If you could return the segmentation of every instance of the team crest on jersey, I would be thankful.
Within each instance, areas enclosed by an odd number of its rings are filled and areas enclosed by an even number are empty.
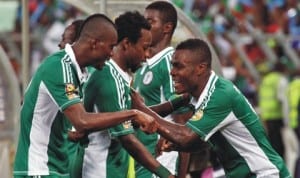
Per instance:
[[[123,122],[123,124],[122,124],[124,128],[124,129],[128,129],[132,128],[132,125],[130,120]]]
[[[66,95],[69,100],[74,98],[77,97],[78,97],[78,89],[76,89],[74,84],[70,83],[68,83],[65,85],[65,89]]]
[[[153,79],[153,75],[152,71],[148,71],[145,75],[143,79],[143,84],[146,85],[150,84]]]
[[[203,116],[203,110],[199,109],[199,111],[198,109],[192,117],[191,120],[194,121],[200,120]]]

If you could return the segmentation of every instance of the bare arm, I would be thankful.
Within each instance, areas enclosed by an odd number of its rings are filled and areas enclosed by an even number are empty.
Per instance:
[[[152,155],[145,147],[133,134],[128,134],[130,135],[120,136],[119,139],[123,146],[127,151],[133,158],[151,171],[153,172],[155,168],[156,168],[159,166],[159,162],[155,159],[154,159]]]
[[[188,170],[190,159],[190,153],[186,152],[179,152],[179,165],[177,178],[185,178],[188,172]],[[193,113],[192,111],[188,111],[188,112],[177,114],[172,114],[172,119],[173,117],[174,122],[181,124],[185,124],[188,120],[188,119],[192,117]]]
[[[175,123],[172,123],[168,121],[166,121],[148,107],[143,103],[135,103],[139,105],[138,108],[142,111],[150,115],[155,118],[159,125],[157,132],[163,137],[175,144],[174,148],[178,151],[188,151],[188,152],[192,151],[197,148],[195,145],[200,146],[204,143],[196,133],[189,128],[184,125]]]
[[[151,110],[152,110],[158,114],[162,117],[164,117],[168,115],[174,111],[174,110],[170,102],[168,101],[165,102],[157,105],[150,106]]]
[[[164,168],[167,173],[168,171],[168,175],[164,175],[159,172],[157,172],[157,169],[162,166],[161,165],[152,155],[146,148],[133,134],[129,134],[129,135],[120,136],[119,138],[123,146],[132,157],[142,165],[146,168],[148,169],[152,172],[161,177],[172,177],[171,173],[165,168]]]
[[[78,132],[96,131],[99,130],[108,128],[121,123],[128,120],[132,120],[135,122],[139,123],[141,129],[149,133],[152,133],[156,131],[157,124],[154,119],[150,116],[137,110],[128,110],[116,112],[96,113],[92,113],[86,112],[82,104],[78,103],[70,106],[63,111],[66,116],[71,122]]]
[[[178,95],[172,99],[156,105],[150,106],[149,106],[151,110],[152,110],[161,116],[164,117],[170,114],[177,109],[182,106],[188,105],[190,98],[189,94],[185,93],[186,94]],[[132,108],[139,109],[138,106],[140,105],[135,105],[136,102],[139,102],[144,103],[144,101],[142,97],[132,88],[131,89],[131,97],[133,102],[132,103]]]
[[[176,150],[179,151],[191,151],[196,148],[195,147],[194,145],[200,145],[204,143],[196,133],[184,125],[180,124],[172,123],[168,121],[166,121],[162,118],[155,112],[145,105],[142,98],[138,95],[136,91],[132,90],[131,94],[132,98],[133,105],[140,110],[150,115],[155,118],[158,123],[159,123],[157,132],[163,137],[170,141],[176,145]],[[192,114],[188,112],[186,118],[181,118],[182,122],[187,121],[189,117],[188,116]]]
[[[177,178],[186,178],[187,173],[188,175],[188,170],[190,159],[190,153],[184,152],[179,152],[179,168]]]

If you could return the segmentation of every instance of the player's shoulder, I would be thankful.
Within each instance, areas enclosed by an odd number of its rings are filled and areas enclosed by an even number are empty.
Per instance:
[[[174,48],[172,47],[168,47],[155,54],[149,61],[148,59],[148,64],[151,68],[152,67],[159,65],[167,65],[165,64],[169,65],[170,62],[173,54],[174,52]]]
[[[71,60],[69,59],[67,59],[65,52],[61,50],[55,53],[44,58],[39,67],[38,68],[36,73],[42,73],[45,75],[52,75],[52,76],[62,72],[63,70],[68,71],[66,70],[67,66],[66,63],[71,63]],[[70,60],[69,62],[66,60]]]
[[[217,95],[218,100],[229,101],[231,100],[232,96],[236,95],[236,91],[238,90],[231,81],[219,76],[218,76],[215,82],[212,87],[213,92],[216,97]]]
[[[43,60],[42,65],[50,66],[54,66],[58,67],[56,66],[66,64],[68,63],[71,63],[71,59],[64,50],[61,50],[48,56]]]
[[[220,77],[216,85],[216,89],[218,94],[218,99],[219,99],[228,104],[230,103],[234,103],[237,101],[241,101],[239,100],[244,98],[244,97],[242,93],[237,86],[234,85],[230,80]]]
[[[231,91],[233,89],[234,85],[232,82],[232,81],[229,80],[222,77],[223,76],[218,76],[218,78],[216,82],[216,86],[219,90],[227,92]]]
[[[106,63],[101,70],[96,69],[90,74],[89,81],[100,81],[107,80],[111,77],[110,68]]]

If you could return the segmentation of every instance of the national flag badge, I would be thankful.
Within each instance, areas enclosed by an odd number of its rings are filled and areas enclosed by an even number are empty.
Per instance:
[[[194,121],[200,120],[203,116],[203,110],[199,109],[199,111],[198,109],[192,117],[191,120]]]
[[[123,124],[122,124],[124,128],[124,129],[128,129],[132,128],[132,125],[130,120],[123,122]]]
[[[146,85],[150,84],[153,79],[153,75],[152,71],[148,71],[144,76],[143,80],[143,84]]]
[[[65,85],[65,89],[66,95],[68,99],[72,99],[79,96],[77,95],[78,93],[77,89],[76,89],[74,84],[70,83],[68,83]]]

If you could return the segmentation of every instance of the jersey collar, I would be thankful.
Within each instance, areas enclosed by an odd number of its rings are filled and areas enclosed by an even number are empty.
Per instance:
[[[82,84],[87,81],[88,76],[88,72],[86,67],[82,68],[82,71],[79,65],[76,60],[74,52],[70,44],[66,44],[65,49],[66,53],[68,54],[71,59],[72,63],[74,66],[76,70],[78,78],[80,82],[80,84]]]
[[[108,62],[112,65],[113,65],[113,66],[119,73],[129,85],[131,82],[132,78],[129,74],[119,67],[119,65],[112,59],[111,58]]]
[[[199,98],[192,97],[191,104],[195,106],[196,109],[200,109],[198,108],[203,104],[201,103],[208,102],[203,100],[207,100],[206,96],[210,96],[211,93],[210,92],[212,88],[213,86],[214,88],[214,83],[215,83],[217,78],[218,78],[214,71],[211,71],[211,72],[208,82],[206,84],[204,89],[199,97]],[[201,109],[203,109],[202,107]]]
[[[152,58],[148,59],[147,60],[147,64],[150,66],[155,63],[159,60],[160,60],[161,57],[169,51],[174,51],[174,48],[170,46],[171,47],[168,47],[164,49],[158,53],[153,56]]]

